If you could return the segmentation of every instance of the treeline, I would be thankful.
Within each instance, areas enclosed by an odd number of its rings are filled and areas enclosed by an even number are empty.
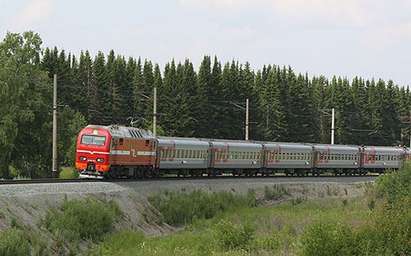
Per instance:
[[[388,145],[405,144],[408,139],[409,125],[401,123],[401,116],[408,116],[411,97],[409,89],[395,85],[392,81],[368,80],[357,77],[352,80],[340,77],[312,77],[294,72],[291,67],[268,65],[254,71],[248,63],[243,64],[236,61],[223,63],[215,57],[205,56],[197,70],[188,58],[182,63],[172,60],[162,69],[150,60],[116,55],[113,50],[106,55],[99,51],[94,57],[87,51],[81,52],[79,57],[56,48],[41,48],[41,38],[35,33],[26,33],[22,35],[9,33],[0,45],[0,73],[2,109],[2,122],[0,126],[0,141],[1,164],[3,169],[14,166],[23,174],[28,175],[22,169],[30,169],[32,162],[36,167],[41,162],[45,171],[50,164],[50,149],[52,77],[55,72],[58,76],[59,104],[59,131],[61,164],[71,164],[75,133],[85,124],[116,124],[131,125],[150,129],[152,121],[153,87],[158,87],[158,130],[164,135],[236,139],[243,139],[245,131],[245,98],[250,99],[250,138],[256,140],[330,143],[331,108],[336,108],[336,143]],[[19,154],[16,160],[16,150]]]
[[[88,51],[82,52],[78,58],[56,48],[44,50],[40,66],[50,74],[57,73],[59,79],[60,100],[82,114],[90,124],[129,124],[132,118],[136,126],[150,128],[152,120],[153,86],[158,88],[158,98],[159,125],[164,134],[174,136],[186,136],[239,139],[244,138],[245,99],[250,98],[250,135],[252,139],[263,140],[330,143],[331,107],[336,109],[336,143],[357,144],[392,145],[406,143],[408,135],[407,125],[401,123],[401,116],[407,116],[410,109],[410,89],[394,85],[393,81],[367,80],[357,77],[350,81],[346,78],[336,77],[329,79],[322,77],[310,77],[306,74],[295,73],[290,67],[281,67],[274,65],[263,66],[261,70],[252,70],[249,63],[242,64],[235,61],[223,64],[215,57],[205,56],[196,72],[188,58],[182,63],[172,60],[166,64],[163,71],[149,60],[126,58],[111,51],[107,56],[100,52],[92,58]]]

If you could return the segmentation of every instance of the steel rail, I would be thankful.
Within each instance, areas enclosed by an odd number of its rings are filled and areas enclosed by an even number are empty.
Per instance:
[[[301,178],[299,179],[309,178],[313,179],[322,178],[332,178],[337,179],[369,177],[377,177],[380,175],[373,174],[368,175],[364,175],[358,176],[359,175],[345,176],[326,175],[314,176],[290,176],[282,175],[260,176],[233,176],[229,175],[217,176],[200,176],[194,177],[190,176],[182,177],[173,176],[165,177],[141,178],[137,179],[122,178],[112,179],[64,179],[50,178],[38,179],[16,180],[0,180],[0,185],[7,185],[30,184],[41,184],[64,183],[69,183],[92,182],[127,182],[150,181],[160,181],[175,180],[173,181],[182,180],[205,180],[228,179],[266,179],[270,178],[277,179],[294,179]]]

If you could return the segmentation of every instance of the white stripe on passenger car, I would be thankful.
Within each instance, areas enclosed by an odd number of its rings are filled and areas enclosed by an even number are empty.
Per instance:
[[[155,156],[156,154],[156,152],[154,151],[137,151],[137,155],[142,156]]]
[[[130,151],[120,150],[111,150],[110,154],[113,155],[130,155]]]

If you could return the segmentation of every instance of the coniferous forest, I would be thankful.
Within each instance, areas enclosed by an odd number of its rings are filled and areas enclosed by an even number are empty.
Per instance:
[[[158,88],[158,130],[161,135],[174,136],[243,139],[245,131],[245,99],[250,98],[250,139],[256,140],[330,143],[331,107],[336,109],[336,144],[392,145],[409,144],[409,124],[403,122],[405,117],[409,115],[411,95],[408,87],[379,79],[372,80],[356,77],[352,79],[336,76],[327,78],[298,72],[289,67],[268,64],[254,70],[249,63],[240,63],[235,60],[225,63],[221,62],[217,56],[205,56],[200,63],[192,63],[188,58],[183,62],[170,61],[163,68],[147,59],[117,55],[113,50],[108,53],[99,52],[93,56],[86,50],[76,56],[62,49],[42,47],[42,40],[38,34],[31,32],[20,34],[8,33],[0,44],[0,177],[19,176],[42,177],[50,175],[51,165],[52,98],[53,74],[58,74],[58,115],[59,164],[73,166],[75,141],[77,132],[87,124],[119,124],[151,129],[153,97],[153,86]]]

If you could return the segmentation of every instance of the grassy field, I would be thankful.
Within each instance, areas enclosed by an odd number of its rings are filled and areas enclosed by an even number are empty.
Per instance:
[[[400,256],[411,255],[411,169],[409,165],[401,171],[390,173],[379,178],[374,186],[368,188],[366,194],[362,197],[351,199],[313,199],[308,201],[300,198],[292,199],[282,203],[269,206],[257,202],[252,191],[245,195],[232,195],[228,193],[209,193],[197,191],[189,193],[177,192],[157,195],[149,200],[158,209],[164,219],[168,224],[180,226],[185,224],[181,231],[167,236],[157,237],[146,237],[140,233],[124,230],[107,236],[103,241],[86,254],[91,255],[177,255],[296,255],[307,256],[396,255]],[[274,198],[278,199],[287,194],[286,190],[266,189],[264,196],[265,200]]]
[[[169,236],[148,238],[139,233],[129,231],[125,231],[108,236],[103,243],[91,251],[89,255],[228,255],[294,255],[299,254],[299,242],[305,227],[311,223],[324,222],[333,223],[337,222],[354,227],[362,225],[370,218],[371,211],[365,198],[351,200],[321,200],[309,201],[295,200],[268,207],[238,207],[221,213],[208,220],[203,219],[195,220],[182,231]]]
[[[173,255],[177,256],[194,255],[272,255],[331,256],[381,256],[396,255],[400,256],[411,255],[411,166],[401,171],[390,173],[378,178],[374,186],[366,186],[366,195],[352,199],[341,198],[315,199],[293,198],[287,190],[279,186],[268,187],[264,190],[263,199],[252,190],[245,194],[239,194],[231,192],[179,191],[164,191],[148,198],[151,215],[142,213],[145,223],[155,226],[166,224],[176,227],[177,232],[167,235],[155,237],[148,237],[134,230],[124,229],[124,225],[117,225],[124,220],[124,214],[115,201],[98,200],[92,197],[63,201],[59,207],[50,209],[38,226],[48,234],[46,239],[34,233],[16,219],[11,219],[10,228],[0,232],[0,255],[141,255],[154,256]]]

